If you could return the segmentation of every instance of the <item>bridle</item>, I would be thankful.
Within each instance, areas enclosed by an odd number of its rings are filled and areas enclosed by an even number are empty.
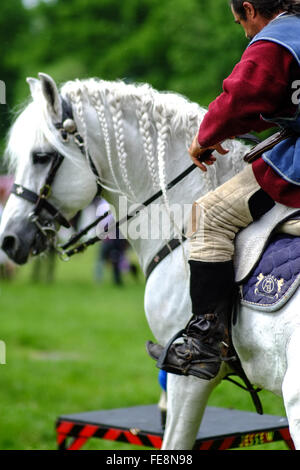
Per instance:
[[[12,188],[11,193],[28,201],[34,204],[33,210],[29,215],[29,219],[38,226],[39,229],[44,233],[51,226],[41,226],[41,213],[44,209],[51,216],[51,220],[48,220],[48,223],[56,221],[61,225],[68,228],[70,227],[70,223],[58,209],[52,204],[48,200],[51,194],[52,185],[57,172],[63,161],[64,157],[56,151],[44,184],[38,194],[19,184],[14,184]]]
[[[20,184],[15,183],[12,188],[11,193],[35,205],[34,206],[28,217],[31,222],[35,224],[38,229],[47,239],[49,235],[55,236],[57,234],[56,223],[67,228],[72,226],[71,222],[48,200],[51,196],[52,186],[58,171],[65,157],[55,149],[51,156],[51,164],[44,183],[38,194]],[[101,193],[100,177],[94,164],[90,153],[86,151],[84,140],[77,130],[73,115],[72,107],[61,97],[62,107],[62,121],[54,124],[58,131],[61,139],[64,143],[68,142],[71,135],[82,154],[87,155],[91,169],[96,178],[97,186],[97,196]],[[42,212],[47,212],[47,218],[42,216]]]

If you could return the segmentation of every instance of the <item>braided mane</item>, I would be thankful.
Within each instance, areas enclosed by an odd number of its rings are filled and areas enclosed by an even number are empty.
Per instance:
[[[170,145],[180,138],[186,150],[192,142],[206,111],[197,104],[190,101],[181,95],[171,92],[159,92],[147,84],[127,84],[121,81],[108,81],[91,78],[90,79],[69,81],[61,87],[61,93],[72,105],[76,116],[79,121],[83,137],[88,143],[87,109],[92,106],[96,114],[103,139],[107,162],[109,167],[112,180],[107,188],[127,197],[129,201],[136,201],[134,186],[128,171],[129,154],[128,150],[129,142],[126,132],[126,120],[129,113],[135,122],[135,138],[139,137],[139,158],[144,158],[145,164],[153,189],[161,189],[166,207],[168,207],[166,172],[166,158]],[[17,119],[11,130],[7,151],[10,167],[17,168],[25,147],[32,148],[33,142],[43,141],[45,135],[52,144],[65,156],[74,159],[68,148],[58,141],[49,125],[45,111],[43,107],[44,102],[42,98],[37,97],[25,108]],[[241,170],[241,154],[245,149],[240,143],[236,144],[232,141],[228,147],[231,151],[230,157],[234,174]],[[213,165],[207,172],[202,174],[204,183],[208,192],[217,186],[216,171]]]
[[[83,110],[85,100],[91,103],[97,114],[105,145],[106,153],[114,183],[119,192],[126,195],[132,200],[136,200],[127,169],[128,154],[126,148],[126,138],[124,128],[124,109],[129,108],[135,111],[136,115],[137,127],[139,131],[144,155],[149,173],[154,189],[161,189],[167,205],[166,178],[166,171],[165,159],[168,143],[178,131],[185,131],[186,147],[189,146],[205,113],[197,104],[191,102],[182,96],[174,93],[157,91],[147,84],[133,85],[118,81],[111,82],[97,79],[70,81],[63,86],[62,91],[74,106],[85,133],[86,127]],[[122,189],[115,172],[112,160],[112,144],[109,131],[112,123],[117,151],[119,165],[125,189]]]

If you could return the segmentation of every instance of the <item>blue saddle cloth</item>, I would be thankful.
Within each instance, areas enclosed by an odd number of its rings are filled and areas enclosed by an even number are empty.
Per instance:
[[[300,237],[296,237],[284,234],[280,234],[273,237],[263,254],[257,266],[252,273],[249,279],[240,287],[241,299],[241,303],[257,310],[270,311],[274,311],[282,307],[292,296],[300,284]]]

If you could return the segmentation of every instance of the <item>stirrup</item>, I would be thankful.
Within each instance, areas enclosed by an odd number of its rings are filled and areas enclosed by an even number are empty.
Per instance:
[[[183,336],[183,334],[186,334],[186,329],[183,329],[178,332],[170,339],[156,363],[156,367],[163,369],[169,372],[177,374],[178,375],[184,375],[182,371],[180,374],[180,369],[174,368],[173,367],[166,364],[167,355],[168,355],[170,348],[175,340]],[[174,372],[171,370],[172,369],[174,369]],[[170,369],[166,370],[166,368]]]
[[[164,371],[178,375],[193,375],[201,379],[208,380],[215,378],[219,371],[221,364],[221,357],[216,354],[214,350],[210,351],[210,347],[208,345],[204,353],[208,356],[203,358],[200,357],[193,360],[191,355],[191,360],[187,359],[186,363],[176,365],[176,364],[168,362],[167,359],[170,349],[173,344],[175,340],[182,336],[187,336],[187,329],[183,329],[174,335],[168,343],[157,360],[156,367],[164,370]],[[209,367],[205,367],[205,365],[213,364],[214,362],[215,366],[212,370],[209,370]],[[182,344],[178,344],[179,348]],[[200,366],[201,363],[203,367]]]

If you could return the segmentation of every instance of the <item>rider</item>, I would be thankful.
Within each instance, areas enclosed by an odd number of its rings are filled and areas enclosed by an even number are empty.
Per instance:
[[[203,171],[207,171],[206,165],[212,165],[217,158],[210,156],[203,163],[200,158],[207,149],[214,149],[224,156],[228,152],[221,143],[226,139],[252,131],[262,131],[275,126],[294,129],[296,135],[280,143],[223,185],[196,201],[193,206],[189,237],[190,291],[193,314],[185,329],[172,338],[166,348],[151,342],[147,345],[150,356],[157,360],[157,366],[167,371],[181,375],[192,375],[209,380],[218,374],[222,360],[226,359],[229,347],[229,336],[228,332],[234,289],[234,270],[233,265],[234,239],[238,231],[245,227],[271,209],[276,201],[290,207],[300,208],[300,138],[300,104],[299,100],[300,76],[300,0],[231,0],[231,7],[235,22],[242,26],[250,43],[232,73],[223,83],[223,93],[212,102],[188,151],[194,163]],[[183,336],[183,343],[173,342]]]

